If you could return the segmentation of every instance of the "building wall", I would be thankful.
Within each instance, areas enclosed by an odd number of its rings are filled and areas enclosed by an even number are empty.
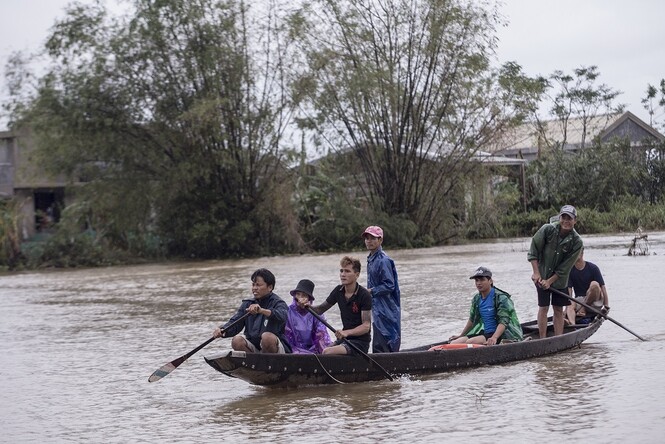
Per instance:
[[[587,135],[585,146],[588,147],[592,145],[594,137],[600,134],[601,142],[608,142],[615,138],[628,139],[633,147],[637,149],[647,140],[653,141],[664,140],[664,136],[630,112],[626,112],[611,122],[606,122],[608,126],[601,126],[595,125]],[[536,159],[540,154],[542,149],[549,149],[541,143],[540,136],[535,132],[535,128],[530,124],[524,124],[500,136],[492,149],[494,154],[519,158],[529,161]],[[564,150],[571,152],[579,151],[581,144],[579,122],[574,136],[570,134]],[[556,137],[551,137],[551,141],[557,141]]]
[[[0,198],[15,198],[19,204],[21,217],[21,233],[24,240],[29,239],[39,232],[47,230],[51,223],[59,221],[59,212],[65,203],[65,190],[66,182],[63,177],[54,177],[47,174],[38,164],[34,156],[35,152],[33,140],[27,131],[17,132],[0,132]]]
[[[14,172],[14,152],[15,138],[8,132],[0,132],[0,198],[9,198],[13,196]]]
[[[639,124],[629,119],[628,119],[623,122],[615,129],[603,135],[602,140],[604,142],[611,141],[614,137],[619,138],[631,140],[631,145],[640,145],[645,140],[655,140],[655,137]]]

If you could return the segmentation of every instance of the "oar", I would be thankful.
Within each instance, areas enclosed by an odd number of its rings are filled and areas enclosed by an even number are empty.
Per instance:
[[[212,337],[188,353],[164,365],[153,373],[148,380],[150,382],[158,381],[172,372],[190,357],[217,338]],[[242,321],[250,315],[249,311],[229,325],[221,332],[223,332]]]
[[[341,339],[347,344],[353,348],[356,352],[371,363],[377,366],[386,376],[390,381],[393,381],[393,378],[388,371],[377,362],[371,357],[346,338]],[[307,310],[317,319],[322,323],[329,329],[330,329],[333,333],[337,331],[324,319],[311,308],[311,306],[307,306]]]
[[[607,315],[600,310],[581,301],[580,301],[557,289],[551,287],[547,289],[574,302],[581,305],[587,309],[593,312],[614,323],[625,330],[638,338],[643,341],[647,341],[646,340],[617,321]]]

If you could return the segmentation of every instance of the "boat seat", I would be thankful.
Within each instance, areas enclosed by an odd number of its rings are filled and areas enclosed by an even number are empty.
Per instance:
[[[574,329],[585,328],[589,326],[589,324],[574,324],[570,325],[564,325],[564,330],[567,329]],[[522,326],[523,331],[526,332],[531,332],[538,331],[538,326],[536,325],[529,325],[525,326]],[[548,324],[548,330],[552,325],[553,324]]]
[[[527,332],[527,331],[531,332],[534,331],[538,331],[538,326],[536,325],[524,325],[526,326],[522,326],[523,331]],[[547,328],[548,327],[549,328],[552,324],[548,324]]]

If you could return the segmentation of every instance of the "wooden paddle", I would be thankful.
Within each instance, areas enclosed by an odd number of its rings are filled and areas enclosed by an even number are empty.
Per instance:
[[[360,355],[367,360],[372,364],[376,365],[386,376],[390,381],[393,381],[393,378],[388,371],[377,362],[371,357],[346,338],[341,339],[356,351]],[[333,332],[337,331],[324,319],[311,308],[311,306],[307,306],[307,310],[317,319]]]
[[[561,296],[565,297],[571,301],[581,305],[587,309],[614,323],[638,338],[643,341],[647,341],[646,340],[623,325],[617,321],[607,315],[600,310],[581,301],[557,289],[550,287],[548,290]]]
[[[212,337],[188,353],[164,365],[153,373],[148,380],[150,382],[158,381],[172,372],[190,357],[217,338]],[[221,332],[223,332],[242,321],[250,315],[249,311],[229,325]]]

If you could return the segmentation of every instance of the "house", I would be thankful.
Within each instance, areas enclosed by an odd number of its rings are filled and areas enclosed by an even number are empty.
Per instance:
[[[526,159],[512,158],[478,150],[471,153],[460,148],[458,153],[451,149],[447,150],[444,148],[437,152],[425,154],[419,172],[415,175],[428,183],[424,188],[434,183],[445,184],[445,180],[439,180],[448,174],[452,175],[455,190],[450,192],[460,203],[463,199],[469,202],[474,199],[489,200],[500,183],[513,180],[519,184],[520,189],[524,189]],[[338,178],[349,177],[353,180],[345,180],[347,197],[357,203],[366,201],[367,195],[359,190],[368,186],[365,175],[361,168],[360,156],[365,156],[364,149],[353,150],[349,146],[335,151],[331,152],[304,165],[303,172],[313,177],[318,169],[326,169]],[[376,156],[367,156],[376,165],[382,165],[382,150],[378,148]],[[459,179],[471,178],[471,171],[476,172],[475,176],[467,181]],[[408,162],[413,163],[409,156],[405,156]],[[459,166],[462,161],[467,166]],[[475,188],[473,198],[471,188]]]
[[[66,205],[66,188],[67,184],[64,177],[51,177],[42,168],[38,167],[33,158],[34,152],[32,139],[29,132],[24,130],[19,132],[7,131],[0,132],[0,199],[14,199],[20,204],[21,236],[23,240],[30,239],[39,233],[48,231],[51,224],[58,221],[60,217],[60,212]]]
[[[493,155],[524,159],[528,161],[536,159],[542,150],[562,145],[563,149],[570,152],[575,152],[591,144],[593,140],[598,136],[602,142],[608,142],[615,138],[628,139],[633,147],[638,148],[643,146],[645,140],[658,142],[665,140],[665,136],[630,112],[625,112],[621,114],[592,116],[585,119],[581,118],[570,118],[565,125],[559,120],[544,121],[540,130],[534,123],[524,124],[510,129],[503,133],[492,143],[488,149]]]

